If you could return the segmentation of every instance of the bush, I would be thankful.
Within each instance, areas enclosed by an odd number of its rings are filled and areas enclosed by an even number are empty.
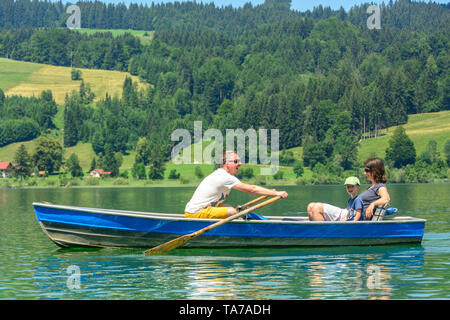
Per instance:
[[[129,177],[129,171],[127,170],[125,170],[119,173],[119,177],[126,179],[130,178]]]
[[[204,175],[200,167],[198,166],[196,166],[195,169],[194,173],[196,177],[201,179],[202,177],[203,179]]]
[[[187,184],[191,181],[189,179],[182,177],[180,179],[181,184]]]
[[[99,185],[100,181],[100,179],[95,177],[87,177],[87,178],[83,180],[86,182],[86,185],[94,186],[95,185]]]
[[[164,175],[165,167],[163,166],[156,166],[152,165],[149,167],[149,171],[148,175],[149,179],[154,180],[162,180],[164,179]]]
[[[249,167],[243,167],[239,168],[239,171],[236,176],[237,178],[242,179],[250,179],[254,177],[254,175],[253,168]]]
[[[296,180],[296,184],[299,185],[310,185],[314,184],[311,178],[306,178],[306,177],[304,178],[299,178]]]
[[[128,185],[129,183],[130,182],[126,179],[119,177],[120,178],[116,178],[113,182],[113,185]]]
[[[304,167],[302,162],[301,161],[297,161],[294,163],[294,167],[293,170],[296,175],[297,178],[301,177],[303,175],[304,171]]]
[[[38,184],[37,179],[30,179],[27,183],[28,186],[36,186]]]
[[[279,161],[280,165],[285,166],[293,166],[295,162],[296,161],[292,151],[282,150],[279,156]]]
[[[256,183],[254,184],[261,185],[266,185],[267,183],[267,181],[266,176],[261,175],[257,175],[255,179],[256,181]]]
[[[66,186],[68,184],[69,180],[65,175],[60,175],[58,178],[59,182],[59,186]]]
[[[168,179],[172,179],[175,180],[180,178],[180,173],[177,173],[176,169],[174,169],[170,171]]]
[[[68,183],[69,185],[70,186],[79,186],[80,184],[80,180],[78,179],[71,179],[71,181],[70,179]]]
[[[45,180],[46,185],[51,186],[52,186],[56,184],[56,180],[52,179],[46,179],[46,182]]]
[[[392,169],[390,172],[388,179],[388,181],[398,183],[404,183],[406,178],[405,171],[402,167],[401,169]]]
[[[273,176],[274,179],[277,180],[282,180],[284,175],[284,172],[280,170],[276,172]]]
[[[75,69],[73,68],[71,71],[71,80],[82,80],[82,74],[81,70]]]

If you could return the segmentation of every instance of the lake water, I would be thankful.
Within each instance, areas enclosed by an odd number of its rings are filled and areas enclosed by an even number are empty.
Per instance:
[[[47,201],[58,204],[142,211],[182,213],[185,205],[194,191],[192,187],[168,188],[94,188],[0,189],[0,299],[289,299],[450,299],[450,209],[449,204],[450,184],[418,184],[414,185],[388,185],[393,205],[401,210],[401,214],[427,219],[424,238],[421,245],[395,245],[388,246],[269,249],[179,249],[162,256],[143,256],[142,250],[130,249],[61,249],[48,239],[38,224],[31,204],[35,201]],[[312,201],[322,201],[345,207],[347,196],[343,186],[293,186],[284,188],[290,197],[260,210],[260,214],[289,216],[306,215],[306,205]],[[242,204],[255,197],[233,190],[229,199],[230,204]],[[73,270],[79,271],[80,278],[73,278]]]

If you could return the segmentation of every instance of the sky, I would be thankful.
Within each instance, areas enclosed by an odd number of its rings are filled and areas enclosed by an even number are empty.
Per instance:
[[[333,10],[337,10],[341,6],[347,11],[356,4],[367,3],[372,3],[377,4],[382,3],[382,0],[292,0],[290,9],[302,11],[311,10],[321,4],[324,7],[329,6]],[[200,2],[207,3],[214,2],[216,6],[226,6],[231,4],[234,7],[242,7],[245,3],[250,2],[254,5],[262,4],[265,0],[196,0],[199,4]],[[175,0],[98,0],[105,3],[124,3],[128,5],[130,3],[144,4],[146,3],[150,5],[153,1],[155,3],[175,2]],[[448,3],[450,0],[433,0],[433,2],[440,3]],[[176,0],[179,2],[191,1],[193,0]],[[69,1],[67,0],[65,2],[76,2],[76,0]],[[388,4],[389,0],[385,0],[383,1]],[[428,0],[424,1],[421,2],[428,2]]]

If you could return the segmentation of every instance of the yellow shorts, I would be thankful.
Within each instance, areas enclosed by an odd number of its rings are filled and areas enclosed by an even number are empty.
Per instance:
[[[208,207],[201,210],[195,213],[184,212],[184,216],[187,218],[193,218],[214,219],[223,219],[227,217],[228,208],[224,206],[221,206],[217,207]]]

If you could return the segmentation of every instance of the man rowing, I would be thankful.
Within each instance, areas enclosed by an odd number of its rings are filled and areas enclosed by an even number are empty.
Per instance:
[[[191,199],[187,204],[185,208],[185,217],[192,218],[224,219],[237,213],[237,209],[231,206],[222,204],[227,197],[232,189],[238,190],[244,192],[255,195],[266,196],[279,196],[283,199],[288,196],[287,191],[278,191],[274,189],[269,189],[255,185],[243,183],[235,176],[238,172],[239,168],[242,164],[237,153],[233,151],[226,151],[222,156],[221,166],[212,173],[203,179],[195,191]]]

